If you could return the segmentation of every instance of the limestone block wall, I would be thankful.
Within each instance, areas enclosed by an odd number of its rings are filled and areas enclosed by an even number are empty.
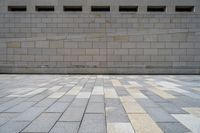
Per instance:
[[[174,1],[170,0],[165,0],[165,3],[161,0],[149,0],[137,1],[125,0],[116,2],[104,0],[99,1],[79,0],[72,1],[56,0],[46,0],[42,1],[32,0],[2,0],[0,8],[0,73],[87,73],[140,74],[200,74],[200,22],[199,1],[191,0],[192,1],[184,0],[180,4],[178,0]],[[118,5],[124,5],[131,4],[138,5],[138,12],[130,13],[118,11]],[[166,5],[167,11],[159,13],[157,12],[151,13],[146,10],[147,5],[154,4],[162,5]],[[179,13],[174,10],[175,5],[195,5],[195,12]],[[27,5],[27,12],[7,12],[7,5]],[[110,12],[90,12],[90,5],[110,5]],[[79,5],[83,6],[83,12],[63,12],[63,5]],[[55,6],[55,11],[51,12],[35,12],[35,5],[51,5]]]

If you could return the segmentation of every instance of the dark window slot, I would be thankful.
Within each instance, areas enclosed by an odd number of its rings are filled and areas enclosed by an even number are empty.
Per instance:
[[[138,6],[119,6],[119,11],[122,12],[137,12],[138,10]]]
[[[176,10],[175,8],[176,12],[194,12],[194,6],[176,6]]]
[[[148,12],[165,12],[166,8],[165,6],[148,6],[147,9]]]
[[[50,12],[54,11],[54,6],[36,6],[36,11],[41,12]]]
[[[63,9],[64,11],[69,12],[81,12],[82,10],[82,6],[64,6]]]
[[[23,12],[27,11],[27,10],[26,6],[8,6],[8,11],[15,12]]]
[[[110,6],[92,6],[91,9],[92,12],[109,12],[110,10]]]

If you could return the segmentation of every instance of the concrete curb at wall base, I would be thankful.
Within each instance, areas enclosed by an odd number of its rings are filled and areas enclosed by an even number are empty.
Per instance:
[[[183,75],[181,74],[192,75],[190,74],[195,75],[195,74],[199,75],[200,73],[200,69],[161,69],[157,68],[147,69],[141,69],[125,68],[127,69],[121,68],[58,68],[60,69],[56,68],[11,68],[13,69],[7,68],[0,68],[0,73],[2,74],[6,74],[10,73],[15,74],[165,74],[178,74]]]

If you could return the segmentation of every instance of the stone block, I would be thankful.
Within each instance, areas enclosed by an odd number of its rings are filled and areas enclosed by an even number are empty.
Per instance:
[[[64,48],[78,48],[78,42],[74,42],[64,41]]]
[[[21,43],[19,42],[8,42],[7,44],[7,48],[20,48],[21,47]]]
[[[79,56],[78,59],[79,57],[79,61],[92,61],[92,56]]]
[[[101,61],[102,62],[107,60],[106,56],[93,56],[93,61]]]
[[[56,49],[52,49],[48,48],[46,49],[42,49],[42,54],[45,55],[56,55],[57,54],[57,50]]]
[[[39,56],[35,56],[35,61],[50,61],[50,60],[49,56],[41,56],[37,55]]]
[[[52,40],[50,41],[49,42],[49,47],[52,48],[64,48],[64,44],[63,40]]]
[[[115,55],[128,55],[128,49],[117,49],[114,51]]]
[[[158,49],[144,49],[144,55],[158,55]]]
[[[35,46],[35,45],[33,41],[27,41],[29,42],[25,41],[27,42],[22,42],[21,45],[22,48],[34,48]]]
[[[99,49],[86,49],[86,55],[99,55]]]
[[[35,44],[35,48],[49,48],[49,41],[36,41]]]
[[[50,56],[50,61],[63,61],[64,60],[63,56]]]
[[[187,54],[186,49],[172,49],[172,55],[186,55]]]
[[[30,61],[34,61],[35,59],[33,55],[21,55],[21,61],[28,61],[26,62]]]
[[[144,53],[144,49],[129,49],[129,55],[143,55]]]
[[[42,49],[38,48],[30,48],[26,49],[28,50],[28,55],[42,55]]]

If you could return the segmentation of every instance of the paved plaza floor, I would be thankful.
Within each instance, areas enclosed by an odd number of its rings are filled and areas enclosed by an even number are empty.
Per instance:
[[[184,75],[159,75],[155,76],[145,75],[0,75],[0,133],[85,133],[168,133],[200,133],[200,76]]]

